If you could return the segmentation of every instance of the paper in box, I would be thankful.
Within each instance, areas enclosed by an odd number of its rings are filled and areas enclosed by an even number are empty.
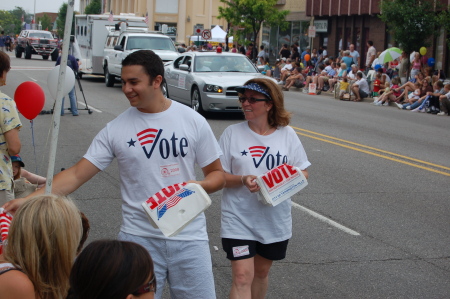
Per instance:
[[[257,177],[256,181],[260,189],[260,194],[259,199],[265,204],[275,206],[288,199],[308,185],[306,178],[299,168],[291,166],[287,164],[283,164]]]
[[[211,205],[211,200],[203,188],[199,184],[191,183],[178,183],[162,189],[146,201],[141,204],[148,216],[151,223],[155,228],[159,228],[166,237],[172,237],[179,233],[187,225]]]

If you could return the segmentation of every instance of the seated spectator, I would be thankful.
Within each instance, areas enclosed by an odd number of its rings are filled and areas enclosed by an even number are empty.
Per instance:
[[[317,76],[317,90],[316,94],[320,94],[324,89],[324,85],[329,83],[328,81],[336,75],[336,71],[334,70],[335,64],[328,61],[324,64],[326,64],[326,66],[319,76]]]
[[[354,97],[353,101],[358,102],[365,98],[369,96],[370,90],[367,81],[363,77],[363,75],[361,71],[356,74],[357,80],[351,87],[353,93],[355,97]]]
[[[6,262],[0,264],[0,294],[7,294],[9,298],[21,298],[58,299],[66,297],[69,287],[69,275],[75,258],[82,234],[82,226],[80,212],[72,201],[66,198],[54,195],[42,195],[27,200],[15,214],[10,227],[8,237],[8,242],[5,247],[4,258]]]
[[[390,85],[391,80],[389,76],[384,72],[383,68],[379,68],[376,72],[381,75],[380,84],[380,89],[384,89],[391,86]]]
[[[392,86],[390,87],[385,88],[385,92],[379,97],[374,97],[374,105],[381,106],[381,105],[385,106],[389,106],[390,101],[395,102],[397,95],[401,92],[396,91],[400,83],[400,79],[397,77],[392,80]]]
[[[344,78],[348,77],[347,76],[347,64],[343,62],[340,64],[340,68],[339,71],[336,76],[330,79],[329,78],[330,93],[333,93],[334,91],[334,87],[335,83],[336,83]]]
[[[344,54],[344,55],[341,60],[341,64],[344,63],[345,63],[348,68],[347,71],[348,73],[349,71],[350,66],[353,64],[353,59],[351,55],[350,56],[350,52],[351,51],[347,50],[343,52]]]
[[[441,112],[437,113],[438,116],[449,116],[450,114],[450,84],[446,84],[444,87],[445,95],[440,95],[439,99],[440,101],[440,108]]]
[[[277,59],[275,63],[275,65],[273,69],[272,75],[274,79],[279,80],[280,80],[281,74],[281,70],[282,60],[278,59]]]
[[[286,91],[289,91],[290,87],[295,86],[299,88],[303,87],[304,85],[305,78],[303,76],[301,72],[301,68],[300,67],[296,67],[292,72],[291,76],[289,76],[286,80],[286,85],[285,85],[281,88]]]
[[[421,94],[419,100],[415,102],[409,106],[405,105],[405,109],[410,110],[414,112],[426,112],[431,110],[427,108],[430,106],[430,100],[435,97],[433,100],[436,105],[439,101],[439,96],[445,94],[445,90],[442,81],[436,81],[432,88],[427,81],[429,80],[424,79],[422,85]]]
[[[280,80],[277,84],[284,85],[287,83],[285,81],[287,77],[288,77],[295,66],[295,62],[291,62],[293,61],[289,58],[288,58],[285,65],[280,71]]]
[[[414,84],[416,81],[421,82],[423,81],[424,77],[424,75],[423,74],[419,72],[415,77],[398,88],[397,89],[396,91],[400,91],[403,90],[399,97],[397,97],[397,102],[402,103],[403,101],[407,101],[407,98],[408,94],[414,90]]]
[[[378,98],[376,98],[380,95],[381,83],[381,74],[377,73],[375,76],[375,79],[373,83],[373,95],[375,100],[378,101]]]
[[[347,78],[343,78],[340,82],[339,89],[339,97],[342,101],[344,98],[344,94],[348,93],[348,88],[350,84]]]
[[[270,77],[272,76],[272,71],[270,67],[268,62],[263,58],[261,60],[263,64],[263,71],[261,73]]]
[[[131,242],[111,240],[99,240],[91,243],[83,250],[74,263],[70,276],[70,289],[67,299],[122,299],[141,298],[142,295],[147,294],[147,296],[142,298],[154,298],[156,290],[156,281],[152,259],[148,252],[145,248],[138,244]]]

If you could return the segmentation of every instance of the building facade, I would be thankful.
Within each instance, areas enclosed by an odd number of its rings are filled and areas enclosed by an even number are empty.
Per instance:
[[[227,30],[227,22],[223,19],[218,19],[219,12],[218,7],[224,5],[218,0],[103,0],[103,13],[108,13],[112,11],[116,16],[122,13],[134,13],[135,15],[144,17],[148,12],[148,22],[150,30],[161,30],[163,24],[168,25],[168,30],[167,34],[173,38],[176,42],[190,44],[191,36],[194,36],[194,28],[211,29],[217,25],[221,26],[223,30]],[[85,7],[90,3],[90,0],[80,0],[80,12],[83,12]]]

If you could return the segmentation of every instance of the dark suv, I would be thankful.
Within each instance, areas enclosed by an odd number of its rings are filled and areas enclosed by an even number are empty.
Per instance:
[[[22,30],[17,40],[17,44],[15,50],[15,54],[17,58],[21,58],[23,51],[25,54],[25,59],[31,59],[32,54],[41,55],[46,61],[51,55],[52,61],[56,61],[59,55],[58,48],[58,42],[49,31],[37,30]]]

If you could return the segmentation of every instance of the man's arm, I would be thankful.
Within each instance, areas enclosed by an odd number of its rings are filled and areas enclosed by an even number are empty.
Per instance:
[[[68,169],[63,171],[58,174],[53,178],[52,187],[52,193],[59,195],[67,195],[71,193],[77,189],[82,185],[89,180],[96,174],[100,171],[96,166],[86,159],[82,158],[78,163]],[[25,201],[34,196],[44,194],[45,192],[45,188],[41,188],[36,191],[28,196],[24,198],[20,198],[12,200],[4,205],[3,208],[5,208],[6,212],[15,212]]]
[[[221,164],[219,158],[210,164],[202,168],[203,173],[205,177],[202,181],[195,182],[201,185],[204,190],[209,194],[217,191],[222,189],[225,185],[225,180],[224,171]]]
[[[4,133],[4,136],[7,144],[8,150],[9,155],[12,156],[16,155],[20,153],[21,145],[21,143],[19,137],[19,128],[14,128]]]

